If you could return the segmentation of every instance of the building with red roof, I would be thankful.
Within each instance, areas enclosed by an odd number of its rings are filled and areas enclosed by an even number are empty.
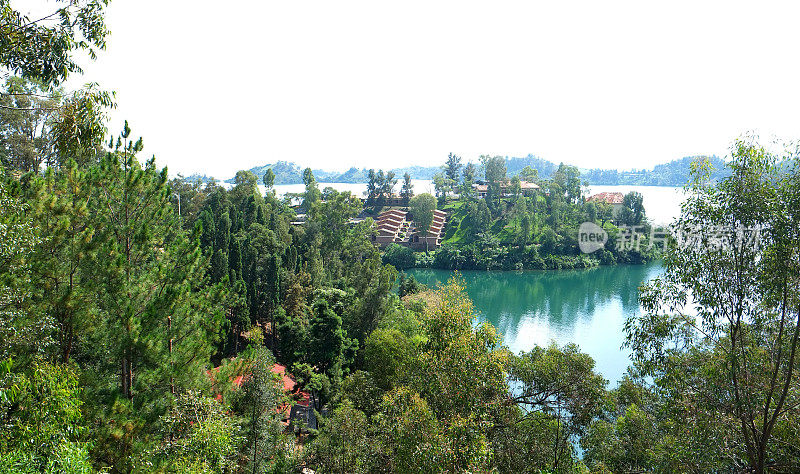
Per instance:
[[[610,205],[612,209],[612,215],[615,219],[623,206],[624,196],[621,192],[602,192],[593,195],[586,199],[589,201],[601,202]]]

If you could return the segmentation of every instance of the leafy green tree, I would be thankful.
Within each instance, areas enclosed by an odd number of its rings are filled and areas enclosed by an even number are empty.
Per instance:
[[[268,168],[264,175],[262,180],[265,187],[266,187],[268,191],[272,189],[274,185],[275,179],[275,175],[271,168]]]
[[[488,445],[488,434],[504,415],[507,404],[507,388],[504,371],[505,350],[501,349],[498,335],[491,325],[483,324],[473,327],[474,309],[464,290],[464,283],[452,278],[448,283],[436,291],[437,297],[424,313],[423,325],[427,340],[421,348],[421,352],[409,385],[423,397],[437,419],[448,427],[444,434],[447,453],[443,457],[442,469],[451,471],[461,469],[486,470],[491,461]]]
[[[88,456],[88,447],[84,441],[86,429],[81,410],[83,404],[76,371],[68,366],[37,362],[27,369],[15,367],[11,358],[0,362],[0,413],[5,427],[0,433],[0,468],[7,472],[92,472]]]
[[[5,84],[5,91],[0,94],[0,143],[3,167],[23,172],[38,171],[42,163],[55,164],[55,153],[51,132],[52,127],[57,117],[57,109],[61,106],[62,94],[59,90],[49,97],[46,86],[36,82],[17,77],[10,77]]]
[[[235,394],[233,405],[237,413],[244,417],[243,431],[246,460],[246,472],[258,473],[271,471],[272,465],[279,463],[286,454],[282,447],[281,427],[276,409],[283,401],[277,377],[271,370],[275,360],[266,348],[252,346],[242,356],[248,361],[246,365],[246,375],[239,390]]]
[[[484,169],[484,173],[488,188],[486,199],[493,213],[498,214],[502,196],[502,187],[507,180],[505,159],[500,156],[492,156],[484,155],[480,158]]]
[[[369,421],[364,413],[345,403],[333,411],[323,424],[318,437],[309,445],[306,455],[307,462],[319,472],[326,473],[363,473],[372,472],[373,468],[372,450],[370,448],[369,431]]]
[[[211,183],[207,185],[199,178],[195,180],[189,180],[180,175],[170,181],[170,186],[173,191],[173,195],[175,202],[180,204],[179,208],[182,227],[186,230],[191,230],[204,207],[215,185]]]
[[[0,5],[0,64],[14,73],[49,84],[58,84],[66,79],[70,73],[83,71],[74,59],[75,52],[85,52],[93,60],[96,56],[96,51],[105,49],[105,39],[108,34],[104,19],[104,9],[108,2],[104,0],[85,0],[69,1],[63,0],[55,2],[50,13],[42,18],[32,19],[11,8],[9,0],[1,0]]]
[[[362,210],[362,202],[349,192],[339,192],[332,190],[325,201],[320,206],[320,211],[312,222],[306,222],[310,225],[316,225],[321,238],[320,250],[324,265],[334,272],[333,276],[337,276],[342,270],[336,269],[339,265],[339,257],[346,244],[349,235],[352,231],[351,222]]]
[[[370,169],[368,173],[367,192],[366,207],[373,208],[376,206],[379,190],[380,185],[378,181],[377,175],[374,169]]]
[[[401,246],[395,243],[391,243],[384,251],[382,258],[384,263],[389,264],[400,270],[402,270],[414,267],[415,263],[415,258],[413,250],[408,247]]]
[[[75,161],[79,166],[84,167],[97,162],[103,154],[102,145],[107,132],[106,124],[108,119],[107,113],[108,109],[116,107],[112,93],[102,90],[95,84],[90,84],[68,96],[60,108],[51,132],[53,145],[59,165],[63,166],[70,161]]]
[[[414,197],[410,202],[409,210],[413,217],[415,225],[421,236],[427,236],[428,231],[433,220],[433,211],[436,210],[437,203],[435,198],[429,194],[424,193]]]
[[[376,177],[376,198],[375,205],[376,209],[382,209],[386,204],[387,194],[386,196],[387,184],[387,176],[385,175],[383,170],[378,170]]]
[[[315,302],[313,309],[313,315],[310,322],[309,335],[314,342],[309,352],[310,362],[323,373],[326,373],[336,365],[341,364],[346,336],[342,328],[342,318],[331,310],[326,300],[322,299]]]
[[[234,178],[234,187],[230,192],[230,201],[240,212],[245,211],[247,202],[254,196],[257,195],[261,197],[257,187],[257,178],[251,171],[238,171]],[[215,211],[215,215],[219,214]],[[256,200],[254,203],[258,203]]]
[[[752,472],[764,472],[775,465],[790,470],[796,469],[797,451],[790,447],[800,414],[793,386],[797,379],[797,347],[800,336],[800,304],[796,290],[800,282],[798,254],[800,247],[800,175],[796,153],[789,150],[780,160],[752,140],[742,139],[733,143],[730,176],[715,184],[708,181],[709,172],[698,166],[675,228],[678,238],[665,252],[665,274],[643,288],[641,299],[645,314],[628,320],[626,328],[634,359],[666,392],[675,412],[692,419],[692,424],[702,426],[707,419],[725,420],[719,439],[730,440],[714,454],[732,469],[745,465]],[[690,450],[694,440],[708,432],[689,431],[690,435],[678,438],[679,452]]]
[[[26,303],[32,293],[30,256],[38,244],[34,223],[24,203],[10,194],[7,190],[5,182],[0,178],[0,361],[10,357],[25,358],[44,351],[50,343],[50,331],[52,320],[47,314],[32,318],[26,310]]]
[[[530,166],[525,166],[518,174],[520,180],[528,182],[537,182],[539,179],[539,174],[537,169]]]
[[[352,310],[346,313],[343,322],[348,335],[356,339],[360,345],[372,331],[377,327],[381,317],[385,314],[390,304],[390,293],[394,287],[397,275],[397,271],[390,265],[383,265],[378,254],[373,254],[361,261],[355,262],[350,279],[354,294],[360,295],[353,305]],[[368,242],[365,243],[374,251],[374,246]]]
[[[98,89],[97,85],[90,85],[67,96],[60,90],[51,91],[43,83],[12,76],[5,83],[5,92],[0,92],[0,159],[4,167],[22,172],[38,172],[42,164],[50,168],[66,166],[67,162],[73,161],[82,167],[97,160],[106,131],[105,125],[107,109],[115,106],[111,95]]]
[[[389,472],[409,472],[425,473],[445,471],[446,467],[443,463],[448,457],[447,444],[436,418],[424,399],[417,393],[405,387],[399,387],[384,396],[379,408],[379,413],[375,418],[374,428],[377,432],[377,466],[384,466]]]
[[[165,414],[160,417],[161,439],[155,446],[144,453],[137,463],[136,472],[186,472],[223,473],[233,471],[238,465],[238,449],[240,442],[240,429],[234,417],[230,416],[219,401],[195,391],[187,391],[176,399],[175,405]]]
[[[552,180],[558,187],[562,191],[563,195],[568,203],[575,204],[580,203],[582,199],[580,172],[576,167],[565,165],[562,163],[554,173],[553,172]]]
[[[471,222],[474,233],[477,234],[488,231],[492,222],[491,212],[488,207],[486,200],[480,200],[473,205],[470,205],[468,213],[469,222]]]
[[[449,190],[448,182],[444,174],[440,173],[436,173],[432,179],[437,200],[440,205],[444,206],[446,203]]]
[[[296,390],[300,390],[310,392],[313,398],[313,403],[312,408],[319,410],[322,406],[322,403],[327,401],[331,394],[331,379],[326,374],[316,371],[314,367],[307,363],[296,363],[292,365],[292,372],[297,382]]]
[[[412,364],[415,356],[415,349],[409,339],[396,328],[378,329],[372,332],[365,342],[364,353],[365,367],[374,378],[377,386],[384,390],[390,390],[400,383],[404,375],[404,371]]]
[[[462,185],[460,190],[461,200],[469,200],[475,197],[475,191],[473,187],[476,177],[476,169],[473,163],[468,163],[464,168]]]
[[[387,198],[391,196],[394,192],[394,188],[398,182],[395,178],[395,173],[392,171],[387,171],[384,180],[383,186],[381,191],[383,195]]]
[[[303,195],[303,202],[301,206],[308,214],[313,215],[321,199],[321,194],[320,192],[312,171],[310,168],[306,168],[303,173],[303,181],[305,185],[305,192]]]
[[[510,179],[509,188],[509,192],[512,196],[512,199],[517,200],[520,198],[522,192],[521,189],[521,182],[519,176],[514,176]]]
[[[630,226],[638,226],[645,223],[646,217],[643,202],[643,196],[637,192],[633,191],[626,194],[623,199],[623,205],[619,212],[618,219],[621,223]]]
[[[450,153],[445,163],[444,168],[446,178],[450,180],[454,183],[458,183],[460,170],[462,166],[461,161],[461,157]]]
[[[583,435],[593,419],[602,413],[606,381],[599,375],[594,372],[594,362],[588,355],[580,353],[575,345],[567,345],[563,349],[552,345],[547,348],[535,347],[530,351],[510,358],[508,371],[511,384],[519,387],[519,391],[511,398],[521,407],[528,418],[537,418],[537,423],[543,423],[555,429],[545,430],[550,440],[548,467],[553,471],[558,471],[566,461],[571,463],[572,447],[570,440],[574,437]]]
[[[443,168],[444,174],[444,192],[445,196],[449,193],[456,191],[458,187],[460,172],[462,166],[461,161],[461,157],[450,153]]]
[[[523,247],[528,244],[530,237],[532,229],[532,221],[530,216],[527,212],[522,216],[520,228],[519,226],[517,241],[518,241],[519,245]]]

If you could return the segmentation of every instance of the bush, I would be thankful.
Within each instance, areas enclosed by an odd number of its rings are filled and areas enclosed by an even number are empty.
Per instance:
[[[396,269],[401,270],[412,268],[416,265],[416,261],[414,253],[410,248],[401,246],[395,243],[391,243],[385,250],[383,256],[383,263],[393,265]]]
[[[425,286],[416,281],[416,280],[412,275],[407,278],[401,272],[399,282],[399,289],[398,294],[401,298],[407,295],[417,293],[425,289]]]
[[[605,265],[612,265],[616,264],[616,259],[613,254],[613,253],[606,249],[602,249],[598,254],[600,264]]]

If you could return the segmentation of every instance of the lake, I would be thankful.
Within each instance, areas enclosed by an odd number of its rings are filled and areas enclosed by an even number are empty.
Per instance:
[[[659,261],[644,265],[604,266],[586,270],[533,271],[515,272],[460,271],[466,283],[466,291],[473,301],[480,320],[492,323],[503,336],[505,344],[516,353],[529,350],[536,345],[546,345],[553,341],[560,345],[574,343],[596,360],[596,370],[609,380],[612,387],[622,376],[630,363],[628,351],[621,348],[625,338],[623,328],[626,317],[639,313],[638,285],[663,273],[663,269]],[[405,272],[431,288],[446,281],[454,273],[447,270],[425,269],[413,269]]]
[[[474,302],[482,320],[488,320],[502,333],[506,345],[516,352],[530,349],[535,345],[545,345],[553,341],[561,345],[572,342],[595,359],[597,370],[614,385],[625,372],[629,364],[628,352],[621,349],[624,338],[623,327],[626,317],[640,311],[638,300],[638,285],[662,273],[661,264],[656,262],[646,265],[623,265],[582,270],[507,272],[461,271],[467,285],[467,292]],[[621,185],[617,186],[589,186],[586,190],[589,195],[601,192],[620,192],[624,194],[633,191],[641,193],[648,218],[655,224],[668,224],[680,214],[680,205],[684,197],[683,188]],[[423,283],[431,287],[450,278],[451,270],[414,269],[407,272]],[[320,188],[332,187],[340,191],[349,191],[360,196],[366,189],[366,183],[320,183]],[[431,180],[412,180],[415,193],[434,193]],[[279,195],[289,192],[303,192],[304,185],[278,185],[274,187]]]

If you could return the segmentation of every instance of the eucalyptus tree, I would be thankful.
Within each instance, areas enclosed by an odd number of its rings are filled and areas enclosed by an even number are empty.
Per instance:
[[[57,85],[66,80],[69,74],[83,72],[75,59],[75,53],[84,52],[93,60],[96,56],[97,51],[105,49],[108,32],[104,16],[108,0],[58,0],[48,4],[51,8],[48,12],[40,17],[30,17],[12,8],[10,0],[0,0],[0,66],[16,74],[50,84]]]
[[[57,115],[57,110],[62,101],[62,92],[56,91],[50,96],[44,84],[18,77],[11,77],[6,82],[4,92],[0,93],[0,156],[4,168],[18,170],[22,172],[38,171],[42,163],[54,163],[55,149],[51,131]]]
[[[307,214],[311,215],[315,212],[317,207],[321,200],[321,193],[312,171],[310,168],[306,168],[303,173],[303,180],[305,187],[305,191],[303,194],[303,201],[301,206]]]
[[[562,348],[552,345],[548,347],[534,347],[531,351],[510,356],[507,368],[511,386],[516,388],[511,395],[512,400],[521,408],[520,416],[509,418],[510,425],[504,428],[516,440],[531,438],[527,442],[533,450],[522,448],[521,453],[504,453],[505,461],[517,465],[521,459],[513,459],[521,454],[538,467],[547,466],[551,472],[563,472],[572,468],[577,456],[571,441],[585,434],[591,422],[602,413],[606,381],[594,371],[594,360],[586,354],[581,353],[575,345],[568,345]]]
[[[676,452],[683,452],[687,460],[712,457],[732,468],[764,472],[772,467],[788,471],[800,468],[794,434],[800,426],[800,393],[798,389],[798,341],[800,337],[800,220],[800,172],[797,149],[790,149],[779,158],[753,140],[746,138],[733,143],[730,176],[715,184],[709,181],[709,169],[695,165],[688,196],[673,230],[677,237],[665,252],[665,274],[644,287],[641,299],[645,314],[627,320],[628,345],[645,375],[651,375],[670,402],[673,418],[691,420],[698,425],[714,419],[720,432],[716,437],[720,442],[715,451],[702,453],[693,448],[692,437],[678,432]]]

